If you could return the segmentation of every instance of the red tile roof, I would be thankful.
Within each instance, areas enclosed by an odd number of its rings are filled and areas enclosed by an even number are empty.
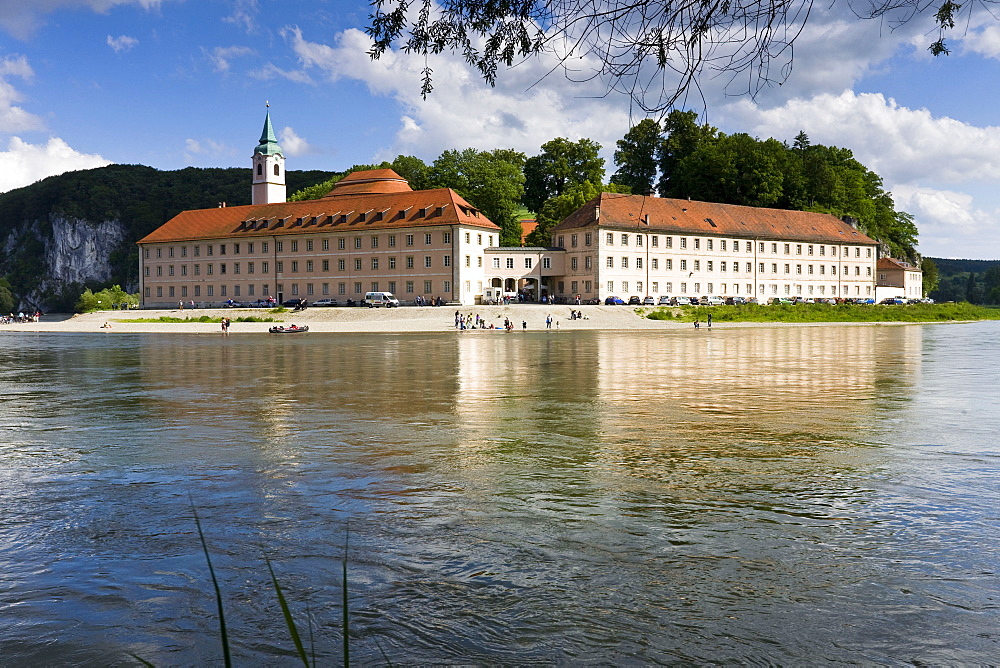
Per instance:
[[[321,199],[260,205],[251,205],[183,211],[137,243],[154,243],[223,238],[247,238],[294,235],[327,231],[332,233],[364,231],[378,229],[395,229],[460,224],[499,230],[497,226],[451,189],[413,191],[407,186],[406,191],[368,194],[329,195]]]
[[[883,257],[878,260],[876,264],[877,270],[892,270],[915,271],[920,271],[919,267],[913,265],[906,261],[887,257]]]
[[[408,182],[392,169],[377,169],[352,172],[336,183],[333,188],[324,198],[334,197],[343,195],[406,192],[412,192]]]
[[[833,215],[799,211],[761,208],[696,201],[607,193],[602,193],[553,228],[553,233],[571,229],[596,226],[634,230],[646,229],[664,233],[784,240],[785,239],[827,243],[876,245],[877,242]],[[648,214],[649,228],[642,224]]]

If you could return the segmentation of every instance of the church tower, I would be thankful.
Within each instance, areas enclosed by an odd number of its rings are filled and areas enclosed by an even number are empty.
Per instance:
[[[285,202],[287,198],[286,192],[284,156],[274,134],[269,115],[267,111],[263,131],[258,144],[254,151],[253,163],[252,205]]]

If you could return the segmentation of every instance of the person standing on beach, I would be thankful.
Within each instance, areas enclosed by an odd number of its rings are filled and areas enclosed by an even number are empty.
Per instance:
[[[547,329],[551,329],[552,322],[552,318],[551,314],[549,314],[546,319],[546,327]]]
[[[230,321],[229,319],[224,317],[221,321],[221,327],[223,334],[228,335],[229,331]]]
[[[707,317],[707,327],[710,329],[712,326],[712,315],[710,312]]]

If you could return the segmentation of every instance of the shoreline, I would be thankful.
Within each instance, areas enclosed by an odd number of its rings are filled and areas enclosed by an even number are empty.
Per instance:
[[[133,319],[166,317],[189,318],[208,316],[214,318],[228,317],[231,321],[230,334],[266,334],[274,324],[308,326],[312,333],[425,333],[458,331],[454,325],[455,307],[408,307],[394,309],[354,307],[311,307],[302,312],[271,313],[268,309],[245,308],[173,309],[121,311],[101,311],[83,314],[55,314],[43,316],[40,322],[0,325],[0,332],[67,333],[124,333],[221,334],[220,323],[181,322],[177,323],[149,322],[126,322]],[[508,305],[463,307],[456,309],[466,315],[479,316],[502,332],[503,318],[510,318],[516,331],[523,331],[522,323],[527,323],[526,331],[545,331],[547,318],[551,314],[553,321],[550,331],[599,330],[624,331],[693,329],[693,323],[650,320],[631,307],[594,305],[576,306],[564,305],[514,304]],[[922,324],[946,324],[942,322],[819,322],[797,323],[765,322],[717,322],[712,329],[776,327],[854,326],[888,326]],[[238,317],[273,318],[273,322],[235,322]],[[570,310],[581,310],[584,319],[570,320]],[[110,329],[102,327],[106,322],[111,325]]]

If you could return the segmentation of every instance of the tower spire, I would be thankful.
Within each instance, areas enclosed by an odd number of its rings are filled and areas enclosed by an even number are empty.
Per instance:
[[[254,148],[253,163],[254,176],[252,204],[266,204],[286,201],[286,190],[284,174],[284,157],[282,148],[278,145],[269,114],[269,101],[266,101],[266,109],[265,122],[258,145]]]

